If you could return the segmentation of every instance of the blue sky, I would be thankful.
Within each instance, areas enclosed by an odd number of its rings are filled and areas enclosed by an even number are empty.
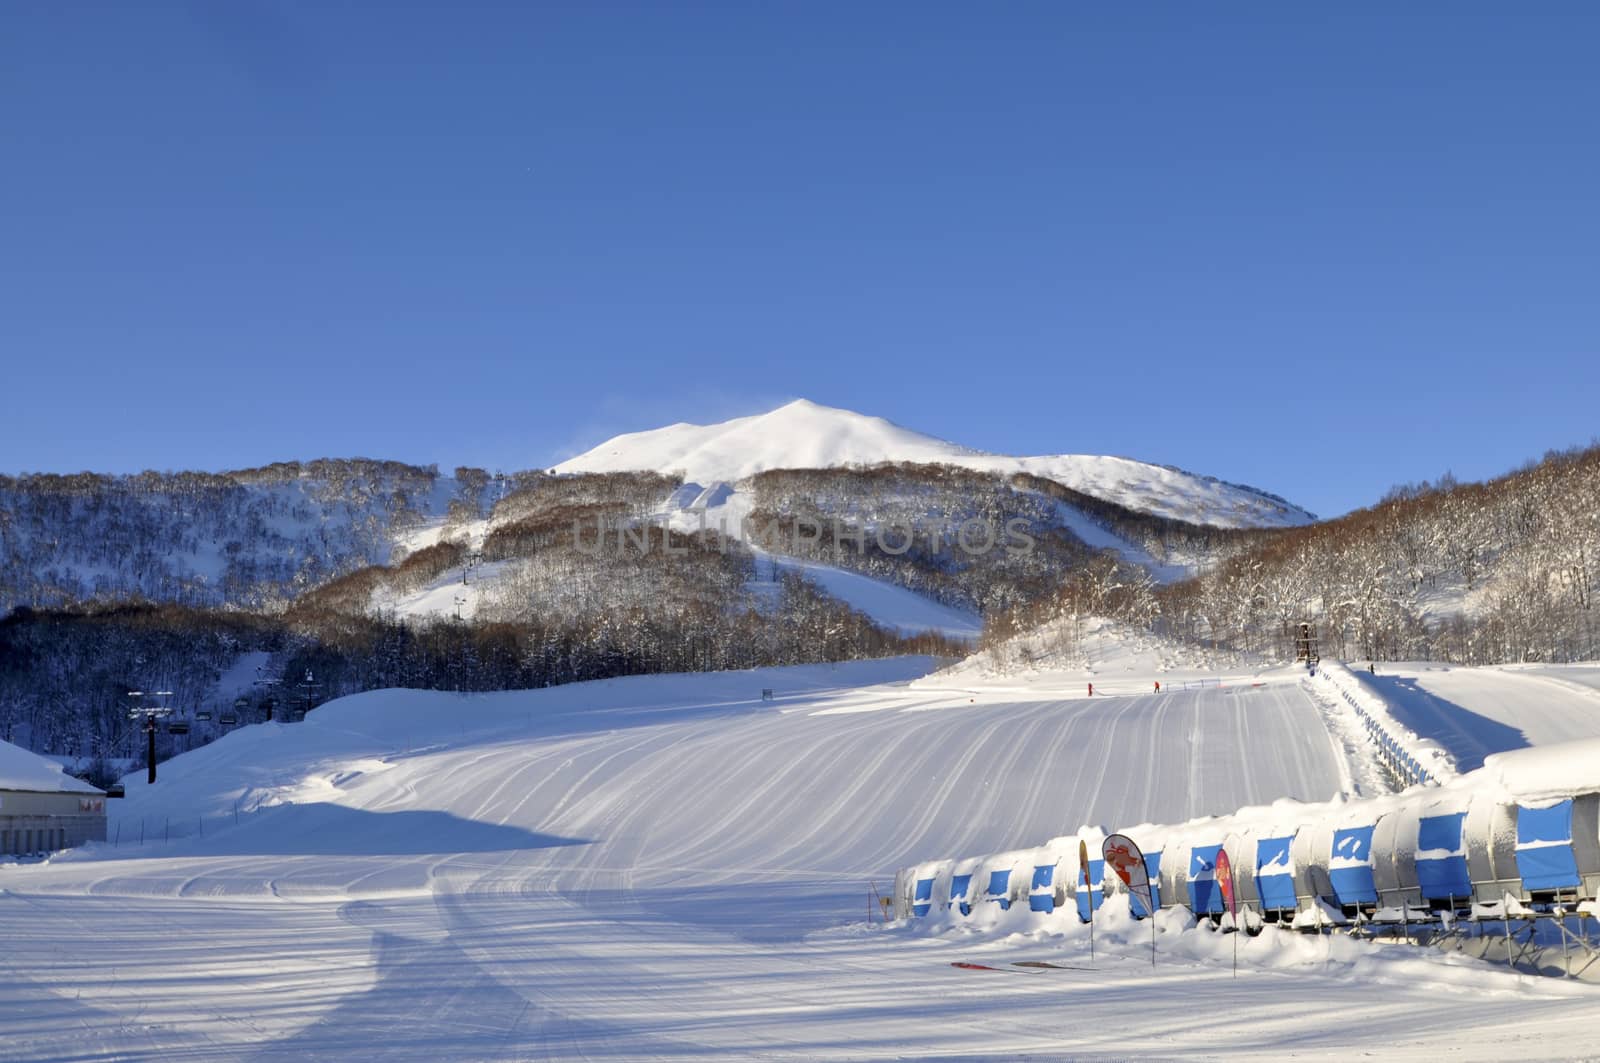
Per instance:
[[[296,457],[351,454],[507,468],[540,466],[624,430],[719,419],[807,396],[993,451],[1122,453],[1263,486],[1327,515],[1372,502],[1391,484],[1441,474],[1478,479],[1600,432],[1600,208],[1600,79],[1592,55],[1600,20],[1594,5],[1360,4],[265,4],[67,4],[12,0],[0,15],[0,470],[226,468]]]

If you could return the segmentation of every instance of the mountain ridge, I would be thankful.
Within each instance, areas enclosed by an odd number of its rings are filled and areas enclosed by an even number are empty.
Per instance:
[[[680,422],[659,428],[621,434],[553,467],[556,473],[651,471],[676,474],[694,483],[736,482],[773,469],[823,468],[890,463],[950,464],[980,471],[1036,475],[1133,510],[1193,523],[1233,528],[1297,526],[1314,522],[1315,515],[1270,492],[1169,466],[1115,456],[1076,454],[1013,456],[988,452],[916,431],[883,418],[797,399],[767,412],[705,425]]]

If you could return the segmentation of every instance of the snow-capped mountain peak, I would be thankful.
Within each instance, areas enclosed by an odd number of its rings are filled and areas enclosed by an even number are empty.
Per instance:
[[[768,469],[833,467],[889,461],[945,462],[982,453],[910,430],[884,419],[797,399],[768,412],[708,425],[678,423],[657,429],[620,435],[579,456],[557,465],[557,472],[602,472],[644,470],[682,473],[688,479],[704,483],[720,480],[734,482]]]
[[[683,423],[618,436],[556,466],[557,473],[649,471],[680,475],[692,483],[736,482],[770,469],[823,468],[884,463],[942,463],[1006,474],[1022,472],[1053,480],[1073,489],[1139,511],[1191,522],[1230,527],[1279,526],[1307,523],[1314,519],[1309,513],[1264,492],[1173,468],[1117,457],[1072,454],[1022,457],[988,453],[916,431],[877,417],[797,399],[768,412],[707,425]]]

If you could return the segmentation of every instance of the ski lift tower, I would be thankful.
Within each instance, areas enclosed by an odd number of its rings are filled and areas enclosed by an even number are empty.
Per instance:
[[[301,689],[304,699],[304,707],[295,712],[294,719],[303,720],[311,709],[314,691],[319,688],[321,684],[315,681],[312,670],[308,668],[305,672],[304,677],[297,685]]]
[[[272,722],[276,703],[276,695],[275,690],[281,685],[281,679],[271,674],[264,665],[256,667],[257,677],[252,683],[253,687],[260,689],[263,693],[260,700],[260,704],[264,714],[264,722]],[[236,708],[243,709],[236,700]]]
[[[144,699],[149,698],[159,699],[172,696],[172,691],[130,691],[129,696],[135,701],[129,712],[129,719],[144,720],[143,729],[147,737],[147,784],[154,784],[157,778],[155,741],[156,721],[171,715],[173,709],[163,704],[146,704]]]
[[[1296,661],[1304,662],[1313,667],[1319,660],[1317,631],[1314,624],[1304,621],[1296,625],[1295,642]]]

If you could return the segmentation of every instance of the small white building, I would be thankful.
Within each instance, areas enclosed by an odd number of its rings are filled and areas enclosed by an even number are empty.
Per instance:
[[[40,855],[106,837],[105,792],[65,773],[59,764],[9,743],[0,741],[0,857]]]

